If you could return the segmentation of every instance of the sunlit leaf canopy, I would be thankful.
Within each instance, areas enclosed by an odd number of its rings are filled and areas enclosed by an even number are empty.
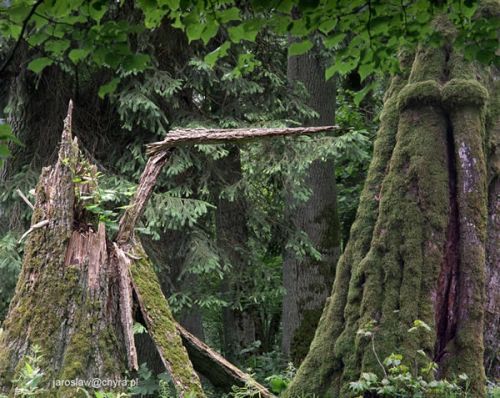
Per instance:
[[[166,24],[183,31],[190,43],[198,41],[208,48],[204,61],[213,66],[219,59],[228,56],[229,50],[246,41],[255,41],[259,32],[266,30],[290,38],[289,55],[299,55],[311,50],[314,41],[322,41],[324,50],[331,56],[325,72],[327,78],[357,70],[362,79],[375,73],[392,73],[398,69],[397,53],[402,48],[412,48],[418,43],[429,45],[439,45],[443,39],[432,25],[436,15],[446,14],[456,29],[453,45],[462,48],[466,57],[487,64],[499,64],[498,41],[499,18],[486,12],[478,13],[478,2],[470,0],[431,1],[427,0],[250,0],[246,1],[218,0],[5,0],[0,2],[0,75],[4,75],[20,45],[28,45],[32,50],[32,58],[27,67],[36,74],[52,64],[57,64],[71,72],[81,63],[120,72],[98,91],[101,97],[113,92],[119,84],[119,76],[129,73],[140,73],[151,67],[154,61],[146,47],[136,45],[142,33]],[[251,70],[256,61],[251,54],[242,53],[235,68]]]

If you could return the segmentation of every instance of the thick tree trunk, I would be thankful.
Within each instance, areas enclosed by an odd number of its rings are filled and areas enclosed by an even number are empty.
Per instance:
[[[295,364],[299,364],[307,353],[327,297],[329,296],[335,273],[335,265],[338,259],[340,242],[340,226],[337,214],[335,172],[333,158],[325,161],[318,160],[310,165],[304,183],[311,191],[311,195],[307,202],[295,205],[292,195],[288,195],[288,208],[292,209],[288,215],[295,229],[306,233],[311,243],[321,254],[321,261],[310,258],[298,258],[292,250],[285,250],[283,269],[283,283],[286,291],[283,302],[283,328],[282,349],[285,355],[291,358]],[[304,84],[310,96],[308,103],[320,116],[316,119],[308,121],[307,126],[333,125],[335,115],[335,84],[332,80],[325,82],[322,62],[318,54],[308,54],[289,58],[287,72],[290,83],[300,82]]]
[[[496,380],[500,379],[500,257],[500,132],[500,74],[497,69],[492,75],[490,104],[489,108],[490,114],[486,128],[489,133],[489,154],[488,163],[489,167],[488,180],[488,226],[486,252],[486,294],[484,338],[485,352],[485,370],[490,379]]]
[[[351,397],[347,383],[357,380],[362,372],[380,373],[379,365],[368,342],[355,332],[372,320],[377,321],[376,348],[380,357],[384,358],[392,352],[404,354],[404,362],[412,368],[421,361],[416,351],[420,348],[439,365],[439,377],[449,377],[464,372],[470,377],[473,397],[484,397],[485,374],[483,364],[483,328],[487,207],[486,169],[484,147],[485,127],[492,125],[485,121],[485,106],[488,96],[486,75],[477,67],[468,64],[448,47],[439,49],[421,47],[414,58],[408,56],[403,66],[412,68],[409,76],[398,76],[393,79],[387,94],[373,157],[348,245],[338,264],[332,294],[327,303],[310,350],[287,393],[286,397],[298,397],[302,394],[315,394],[320,397]],[[415,319],[422,320],[432,327],[433,334],[416,338],[407,332]]]

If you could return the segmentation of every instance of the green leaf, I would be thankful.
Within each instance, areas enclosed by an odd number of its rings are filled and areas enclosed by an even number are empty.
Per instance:
[[[90,51],[89,49],[74,49],[69,52],[68,56],[73,63],[76,64],[78,63],[85,58],[86,58]]]
[[[28,64],[28,69],[36,73],[40,73],[44,68],[53,64],[53,60],[49,58],[45,57],[35,59]]]
[[[10,150],[8,149],[7,145],[3,144],[0,144],[0,159],[4,159],[10,156]]]
[[[120,78],[114,78],[109,82],[103,85],[99,88],[98,94],[100,98],[104,98],[107,95],[113,93],[116,89],[120,81]]]
[[[323,40],[323,42],[326,48],[330,49],[330,48],[338,46],[344,39],[346,37],[345,33],[340,32],[330,36]]]
[[[226,9],[217,13],[217,19],[223,24],[232,21],[237,21],[241,20],[240,14],[240,10],[236,7],[232,7],[227,9]]]
[[[150,56],[146,54],[131,54],[133,55],[126,56],[124,60],[122,65],[126,70],[131,71],[141,71],[145,69],[148,65],[150,61]]]
[[[303,54],[310,50],[313,46],[313,44],[309,39],[308,41],[307,39],[303,41],[298,43],[292,43],[289,47],[288,52],[288,56],[295,56]]]
[[[186,25],[186,34],[188,38],[189,43],[196,40],[200,39],[205,28],[204,24],[203,24],[198,21],[197,22]]]
[[[217,21],[212,21],[211,23],[207,23],[201,35],[202,40],[205,45],[214,37],[215,37],[218,32],[219,29],[219,25]]]
[[[374,64],[372,63],[366,63],[368,64],[363,64],[359,66],[358,70],[359,76],[360,74],[361,81],[364,81],[368,75],[369,76],[374,70]]]
[[[108,9],[108,1],[106,0],[93,0],[88,8],[88,9],[90,17],[96,21],[97,22],[99,22],[106,13]]]
[[[221,58],[227,54],[230,47],[230,42],[226,41],[220,46],[215,50],[205,56],[204,60],[208,65],[213,66],[214,66],[218,59]]]
[[[12,132],[12,128],[7,124],[0,124],[0,140],[9,140],[14,137],[14,136]]]
[[[230,39],[233,43],[238,43],[242,40],[246,40],[251,42],[255,41],[256,37],[264,23],[264,21],[258,20],[248,21],[233,27],[228,28],[228,31]]]
[[[61,54],[68,49],[70,45],[69,41],[65,39],[60,39],[62,40],[52,40],[46,43],[45,44],[45,49],[50,52],[54,53],[55,55],[59,55]]]
[[[353,97],[353,100],[356,106],[359,106],[361,102],[370,91],[372,91],[376,84],[375,83],[374,81],[366,86],[361,90],[357,92],[356,93]]]
[[[328,19],[324,21],[320,24],[318,28],[322,33],[327,34],[335,28],[337,24],[337,19],[335,18],[328,18]]]

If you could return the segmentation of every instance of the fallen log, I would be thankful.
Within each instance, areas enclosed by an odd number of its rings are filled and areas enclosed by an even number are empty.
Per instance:
[[[183,343],[187,350],[190,359],[196,371],[208,379],[214,386],[230,393],[232,386],[250,386],[255,392],[255,396],[262,398],[268,398],[275,397],[265,387],[255,381],[249,374],[245,373],[228,361],[221,355],[207,345],[185,329],[180,324],[176,324],[177,329],[181,336]]]

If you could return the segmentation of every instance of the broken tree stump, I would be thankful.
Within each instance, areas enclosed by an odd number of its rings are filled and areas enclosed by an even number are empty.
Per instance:
[[[0,390],[9,391],[25,357],[34,345],[39,345],[43,353],[41,367],[45,373],[44,381],[53,396],[74,397],[82,395],[75,387],[59,387],[55,381],[76,381],[125,379],[127,372],[137,370],[137,356],[133,334],[132,301],[134,297],[145,303],[141,308],[143,318],[150,320],[148,327],[153,331],[152,335],[180,398],[192,393],[197,397],[204,397],[199,379],[193,368],[171,316],[166,299],[161,294],[152,305],[146,298],[146,289],[156,292],[160,289],[156,279],[150,279],[148,286],[142,286],[138,275],[131,282],[130,271],[134,266],[127,249],[109,241],[103,224],[97,222],[92,214],[87,213],[79,198],[91,196],[96,186],[96,169],[83,158],[78,148],[77,140],[71,137],[71,103],[62,136],[58,160],[55,165],[44,169],[36,189],[36,201],[32,219],[33,226],[27,240],[23,265],[15,294],[5,321],[0,343]],[[143,255],[140,272],[153,275],[152,265]]]

